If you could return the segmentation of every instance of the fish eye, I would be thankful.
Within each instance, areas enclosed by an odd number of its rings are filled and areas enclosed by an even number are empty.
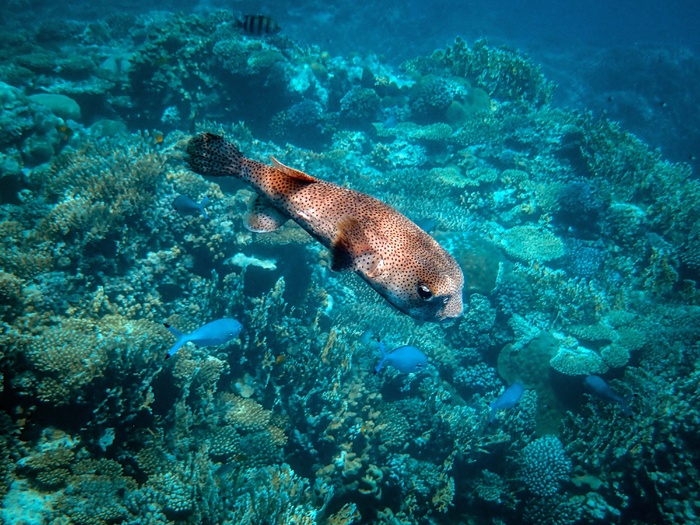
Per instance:
[[[433,293],[432,292],[428,286],[423,284],[419,284],[417,288],[417,292],[420,297],[424,300],[428,300],[432,298],[433,297]]]

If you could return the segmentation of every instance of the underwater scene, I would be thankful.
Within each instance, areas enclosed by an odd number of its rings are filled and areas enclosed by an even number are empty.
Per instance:
[[[693,2],[621,2],[566,9],[566,2],[429,2],[386,0],[376,3],[211,1],[166,3],[3,0],[0,20],[0,523],[26,525],[645,524],[700,524],[700,188],[696,153],[700,148],[700,48]]]

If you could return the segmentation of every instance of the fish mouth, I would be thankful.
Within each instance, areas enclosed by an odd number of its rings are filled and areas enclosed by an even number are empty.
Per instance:
[[[452,296],[446,302],[441,310],[437,312],[436,317],[442,324],[451,322],[462,316],[463,310],[463,304],[461,296]]]

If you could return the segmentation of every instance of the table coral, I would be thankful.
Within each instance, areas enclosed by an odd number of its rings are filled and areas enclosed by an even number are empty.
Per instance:
[[[523,226],[516,226],[503,232],[501,236],[501,245],[507,254],[514,258],[525,261],[539,261],[546,262],[558,259],[564,255],[564,245],[560,238],[549,231],[543,230],[531,225],[525,225]]]

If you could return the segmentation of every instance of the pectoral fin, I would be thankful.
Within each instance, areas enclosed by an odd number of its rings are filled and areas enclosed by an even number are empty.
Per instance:
[[[384,265],[382,258],[373,249],[365,233],[363,226],[355,219],[351,217],[344,217],[339,221],[337,234],[331,246],[332,256],[332,269],[338,271],[353,270],[373,278],[379,275]]]
[[[265,198],[257,195],[245,217],[245,226],[249,231],[261,233],[274,231],[280,227],[288,220],[287,216],[269,203]]]

